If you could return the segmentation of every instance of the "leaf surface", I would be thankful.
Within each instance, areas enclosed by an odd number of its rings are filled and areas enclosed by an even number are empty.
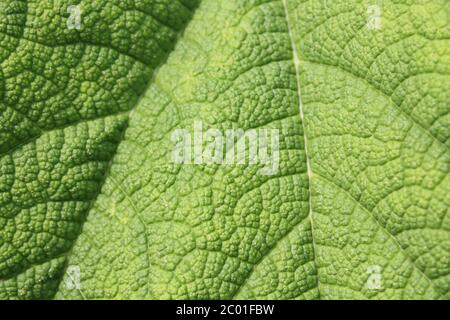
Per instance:
[[[450,299],[450,273],[449,88],[450,58],[447,2],[443,0],[385,1],[380,3],[381,27],[368,28],[369,1],[257,0],[150,1],[135,2],[113,1],[83,2],[83,29],[67,32],[65,9],[69,3],[7,1],[6,23],[0,22],[0,113],[0,298],[115,299],[145,298],[150,299]],[[175,164],[171,159],[174,147],[172,132],[183,127],[193,133],[195,121],[201,121],[205,129],[277,129],[280,134],[279,171],[274,175],[259,175],[262,164]],[[80,286],[74,289],[68,268],[75,266],[80,270]],[[370,288],[374,267],[381,286]]]

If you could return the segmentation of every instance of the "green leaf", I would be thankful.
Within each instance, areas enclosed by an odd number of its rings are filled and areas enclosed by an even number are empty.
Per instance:
[[[450,139],[449,93],[450,57],[447,0],[380,1],[254,0],[41,1],[1,1],[0,17],[0,298],[113,299],[450,299]],[[172,134],[181,128],[194,135],[196,124],[215,131],[265,129],[279,133],[279,160],[276,172],[261,175],[262,163],[178,163],[172,159],[175,147]],[[80,28],[68,28],[69,5],[80,5]]]

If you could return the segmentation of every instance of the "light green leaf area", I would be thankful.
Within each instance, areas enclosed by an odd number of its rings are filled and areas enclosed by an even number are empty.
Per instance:
[[[450,94],[450,35],[447,0],[308,0],[244,0],[36,1],[0,1],[0,204],[0,298],[13,299],[450,299]],[[174,148],[172,133],[181,128],[193,131],[194,121],[202,121],[204,128],[278,129],[280,133],[279,173],[272,175],[259,175],[262,164],[176,164],[171,159]],[[82,28],[76,31],[67,29],[67,6],[76,4],[82,8]],[[370,21],[369,10],[375,4],[380,10],[378,20]],[[73,281],[72,267],[79,271],[79,285]]]

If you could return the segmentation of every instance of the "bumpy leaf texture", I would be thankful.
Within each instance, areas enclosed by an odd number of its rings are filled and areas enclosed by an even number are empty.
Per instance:
[[[450,59],[447,0],[132,0],[1,0],[0,5],[0,299],[128,299],[248,299],[450,299],[450,183],[449,176],[450,118],[449,113]],[[196,119],[211,128],[263,128],[280,130],[280,168],[276,175],[258,175],[259,165],[177,164],[170,160],[173,149],[172,132],[181,127],[192,131]],[[67,28],[71,4],[81,7],[81,28]],[[377,28],[368,27],[368,9],[375,4],[380,9]],[[374,280],[379,283],[375,289],[367,284]],[[378,274],[371,280],[374,265]]]

